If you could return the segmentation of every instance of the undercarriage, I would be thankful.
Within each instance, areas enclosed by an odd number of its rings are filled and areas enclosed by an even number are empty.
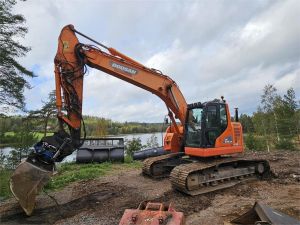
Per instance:
[[[153,178],[169,177],[173,188],[190,195],[196,195],[210,192],[230,187],[242,182],[261,178],[270,172],[270,167],[268,161],[264,160],[247,160],[240,158],[226,158],[222,157],[216,158],[201,158],[197,159],[193,158],[185,157],[183,153],[173,153],[165,155],[146,159],[143,164],[143,174],[147,175]]]

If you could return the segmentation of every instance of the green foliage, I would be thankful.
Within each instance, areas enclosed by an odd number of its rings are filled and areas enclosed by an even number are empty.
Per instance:
[[[284,96],[284,103],[288,111],[292,112],[296,110],[298,107],[299,106],[296,100],[296,96],[295,92],[293,88],[289,88],[287,91],[287,92]]]
[[[112,167],[112,163],[92,164],[81,164],[67,163],[62,165],[59,169],[59,174],[53,177],[53,179],[47,184],[45,188],[51,190],[53,190],[61,188],[71,183],[76,181],[83,180],[93,179],[97,177],[105,175],[108,171],[110,171]]]
[[[108,134],[107,129],[108,131],[109,121],[103,118],[99,118],[98,121],[97,119],[94,125],[95,125],[95,131],[93,135],[99,137],[103,137],[107,135]]]
[[[122,167],[127,168],[141,169],[143,164],[142,163],[141,161],[136,161],[132,160],[131,162],[126,162],[126,160],[124,164],[122,164]]]
[[[262,109],[263,111],[268,113],[272,112],[274,107],[274,103],[278,97],[277,90],[273,85],[269,84],[268,84],[264,87],[263,92],[263,94],[261,96],[261,103]]]
[[[144,146],[141,143],[141,139],[139,138],[134,138],[131,140],[126,140],[125,148],[127,155],[132,156],[134,152],[141,150]]]
[[[10,170],[2,169],[0,168],[0,198],[6,199],[7,198],[11,196],[11,193],[9,187],[9,181],[11,174],[12,176],[12,171]]]
[[[25,77],[34,77],[33,73],[18,63],[17,59],[26,55],[26,53],[31,49],[20,44],[18,40],[22,37],[27,33],[27,29],[28,28],[24,27],[25,19],[22,15],[18,14],[13,14],[13,7],[17,2],[14,0],[6,0],[4,1],[0,1],[0,27],[1,25],[0,34],[0,101],[1,105],[0,110],[4,112],[10,107],[14,107],[18,108],[23,109],[25,104],[23,92],[25,88],[31,87]]]
[[[133,163],[134,161],[132,156],[127,154],[124,159],[124,162],[127,163]]]
[[[2,145],[9,144],[13,144],[15,142],[14,135],[15,134],[5,133],[1,133],[0,136],[0,141],[1,139],[0,144]]]
[[[98,177],[104,176],[115,171],[130,169],[141,168],[141,162],[134,161],[130,160],[130,161],[123,164],[115,163],[117,164],[109,163],[109,162],[98,164],[84,164],[66,163],[62,164],[58,169],[58,174],[53,177],[52,180],[44,187],[48,190],[54,190],[62,188],[73,182],[85,180],[94,179]]]
[[[288,89],[285,95],[281,96],[277,94],[276,88],[272,85],[266,85],[264,89],[263,94],[261,100],[261,104],[251,118],[253,126],[253,131],[256,136],[260,136],[264,139],[267,146],[268,150],[272,147],[283,149],[291,149],[295,148],[292,139],[299,136],[299,130],[300,124],[299,115],[300,111],[297,104],[295,91],[291,88]],[[250,145],[252,149],[253,147],[249,141],[248,146]]]
[[[36,124],[42,124],[43,128],[43,137],[45,137],[49,128],[48,127],[49,122],[51,118],[55,118],[53,117],[57,114],[56,105],[56,101],[55,90],[54,90],[49,93],[47,101],[42,101],[43,105],[41,109],[40,110],[30,111],[30,113],[28,117],[33,119],[34,118],[36,122],[39,122]]]
[[[0,118],[0,134],[1,136],[10,135],[15,131],[20,127],[24,118],[25,117],[19,116],[9,116],[1,115]],[[1,144],[3,139],[0,139],[2,141],[0,142]],[[13,132],[12,133],[8,133],[11,132]]]
[[[5,168],[6,162],[6,155],[5,157],[4,153],[2,149],[0,149],[0,170],[3,168]]]
[[[58,174],[53,177],[52,179],[45,187],[46,190],[56,190],[64,187],[68,185],[73,182],[93,179],[110,174],[110,173],[119,172],[120,170],[135,169],[139,169],[142,167],[142,163],[138,161],[133,161],[131,157],[130,162],[126,162],[123,164],[118,163],[114,164],[113,163],[91,164],[84,164],[66,163],[58,165]],[[9,187],[9,179],[12,174],[13,170],[3,169],[0,168],[0,199],[5,199],[12,196]]]
[[[275,147],[276,149],[281,150],[295,150],[295,146],[292,141],[291,139],[283,139],[285,138],[282,139],[278,142],[276,142]]]
[[[161,124],[159,123],[147,123],[129,122],[125,122],[123,123],[119,122],[115,122],[109,119],[93,116],[84,116],[84,118],[86,126],[87,136],[91,136],[96,137],[108,135],[126,134],[141,133],[149,133],[160,132],[161,130]]]
[[[20,163],[21,159],[27,157],[29,154],[31,150],[30,149],[38,140],[37,136],[30,130],[32,130],[31,125],[29,120],[24,120],[22,124],[16,132],[14,133],[13,138],[14,142],[10,145],[15,149],[13,150],[12,150],[7,158],[7,162],[6,167],[13,169],[14,169],[17,164]]]
[[[150,138],[148,138],[147,142],[146,147],[152,148],[159,147],[158,141],[156,135],[154,134],[152,134]]]
[[[254,142],[254,135],[251,133],[248,134],[244,136],[244,141],[247,148],[247,149],[251,150],[255,149]]]
[[[104,118],[100,117],[90,116],[84,116],[84,119],[86,127],[87,137],[100,137],[108,135],[128,134],[139,133],[151,133],[160,132],[162,127],[161,123],[149,123],[127,122],[123,123],[119,122],[114,122],[109,119]],[[53,114],[50,115],[48,119],[43,114],[47,112],[47,110],[39,110],[30,112],[28,116],[33,126],[31,127],[32,131],[39,135],[39,137],[43,137],[46,131],[47,134],[52,133],[57,130],[58,125],[56,116],[52,116],[57,113],[54,108]],[[6,116],[2,115],[0,118],[0,145],[6,143],[12,143],[8,140],[1,139],[4,135],[8,136],[12,136],[14,132],[18,130],[26,116]],[[47,127],[47,129],[44,128]]]
[[[0,134],[0,147],[3,146],[15,146],[18,139],[19,138],[15,139],[17,132],[6,132],[2,137]],[[37,140],[39,140],[44,137],[44,133],[42,132],[31,132]],[[48,135],[53,135],[53,133],[52,132],[48,132]]]
[[[242,124],[244,134],[245,133],[254,132],[254,127],[251,116],[249,116],[245,114],[241,114],[239,118],[240,123]]]
[[[279,97],[275,103],[274,109],[274,113],[278,122],[278,134],[280,138],[278,141],[278,142],[282,141],[280,139],[291,139],[297,134],[299,130],[297,126],[299,126],[299,119],[297,116],[297,110],[298,104],[297,104],[294,90],[291,87],[284,96],[283,98]]]
[[[247,148],[247,149],[252,150],[262,151],[267,149],[266,142],[262,137],[256,136],[252,134],[254,133],[250,133],[246,135],[245,136],[245,144]]]

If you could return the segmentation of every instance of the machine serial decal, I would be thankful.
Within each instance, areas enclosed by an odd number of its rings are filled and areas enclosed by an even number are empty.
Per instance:
[[[120,70],[131,75],[135,75],[139,72],[137,70],[124,66],[115,62],[111,62],[111,66],[116,69]]]
[[[225,138],[223,142],[224,143],[232,143],[232,136],[229,136],[225,137]]]

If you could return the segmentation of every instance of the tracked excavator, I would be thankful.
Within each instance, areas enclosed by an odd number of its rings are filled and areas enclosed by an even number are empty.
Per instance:
[[[199,194],[229,187],[245,180],[260,177],[269,172],[269,163],[264,160],[247,160],[240,158],[224,158],[223,155],[231,155],[243,152],[243,138],[242,127],[239,122],[232,122],[228,104],[223,98],[201,103],[199,102],[188,104],[175,81],[158,70],[149,68],[114,49],[106,46],[94,40],[75,29],[73,25],[67,25],[62,30],[58,39],[58,47],[54,62],[55,66],[54,70],[55,74],[57,116],[59,123],[59,130],[51,136],[44,137],[34,146],[34,150],[27,159],[21,162],[12,175],[10,182],[10,189],[26,213],[30,215],[34,208],[36,195],[50,179],[55,169],[55,163],[61,161],[68,155],[81,146],[85,138],[85,129],[82,112],[83,81],[87,66],[91,67],[128,82],[152,93],[160,98],[165,103],[171,123],[167,128],[164,139],[164,150],[170,152],[168,154],[146,159],[143,164],[143,173],[155,178],[169,176],[173,187],[178,190],[191,195]],[[77,35],[89,40],[92,44],[84,44],[78,41]]]

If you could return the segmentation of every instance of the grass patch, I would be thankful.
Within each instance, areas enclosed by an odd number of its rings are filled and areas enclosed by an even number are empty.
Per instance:
[[[45,188],[49,190],[54,190],[59,189],[66,186],[71,183],[76,181],[83,180],[93,179],[104,175],[108,173],[107,172],[111,170],[112,165],[111,163],[93,164],[80,164],[70,163],[66,163],[61,165],[58,169],[58,174],[52,178],[52,180],[47,184]]]
[[[132,162],[126,162],[122,164],[120,163],[113,163],[107,162],[99,164],[98,163],[90,164],[85,164],[67,163],[61,164],[58,168],[58,174],[54,176],[50,182],[45,186],[46,190],[55,190],[60,189],[64,187],[73,182],[78,181],[93,179],[106,175],[111,174],[117,171],[135,168],[137,169],[143,167],[141,162],[134,161]]]
[[[51,181],[45,186],[45,189],[51,191],[60,189],[68,185],[73,182],[94,179],[103,176],[113,174],[120,171],[124,170],[133,169],[138,169],[142,167],[142,163],[138,161],[130,161],[132,162],[118,163],[113,163],[107,162],[99,164],[100,163],[88,164],[64,163],[57,166],[58,174],[52,177]],[[6,199],[12,196],[9,186],[9,179],[13,172],[12,170],[2,169],[0,171],[0,199]]]
[[[0,170],[0,198],[5,199],[12,196],[11,192],[10,191],[9,184],[9,180],[12,173],[12,171],[11,170],[1,169]]]

